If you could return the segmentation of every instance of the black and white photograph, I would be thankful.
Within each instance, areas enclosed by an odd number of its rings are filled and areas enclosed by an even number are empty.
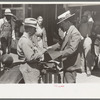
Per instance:
[[[65,83],[63,84],[74,83],[74,84],[81,83],[100,83],[100,9],[100,4],[91,3],[85,4],[87,3],[76,4],[78,3],[56,4],[16,4],[0,4],[0,84],[33,84],[35,83],[40,84]]]
[[[0,2],[0,82],[1,94],[0,98],[3,97],[17,97],[15,98],[26,97],[30,98],[33,97],[46,97],[51,98],[55,97],[55,98],[59,97],[63,98],[70,97],[70,98],[77,97],[100,97],[98,90],[100,90],[100,2]],[[11,92],[11,87],[15,88]],[[14,95],[10,94],[14,92]],[[17,89],[16,84],[18,87]]]

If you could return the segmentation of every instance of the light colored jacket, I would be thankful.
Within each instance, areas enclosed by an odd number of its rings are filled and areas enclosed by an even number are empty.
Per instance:
[[[20,39],[19,39],[17,47],[17,51],[19,58],[24,60],[29,61],[38,59],[40,53],[39,52],[39,51],[35,45],[28,36],[28,35],[25,31],[23,35]]]

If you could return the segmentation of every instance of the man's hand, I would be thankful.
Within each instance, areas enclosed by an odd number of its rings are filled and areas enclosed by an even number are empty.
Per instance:
[[[43,54],[48,50],[46,49],[42,49],[40,52]]]
[[[50,46],[46,48],[47,50],[52,48],[52,46]]]
[[[36,58],[41,58],[43,54],[44,53],[40,52],[36,55]]]

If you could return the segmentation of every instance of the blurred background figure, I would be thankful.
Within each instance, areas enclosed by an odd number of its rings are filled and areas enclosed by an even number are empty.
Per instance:
[[[16,53],[17,47],[17,45],[18,41],[23,34],[24,30],[23,21],[21,20],[16,20],[15,22],[15,26],[12,32],[12,39],[11,48],[12,52]]]
[[[92,39],[93,43],[92,46],[93,52],[95,56],[95,64],[96,62],[94,69],[94,70],[98,70],[99,67],[100,69],[100,24],[99,24],[95,22],[92,33]]]
[[[3,54],[6,54],[6,50],[8,47],[8,53],[12,52],[11,51],[11,44],[12,34],[12,30],[11,19],[13,16],[13,14],[12,14],[10,9],[6,9],[4,13],[4,18],[1,18],[0,21],[0,33],[1,31],[0,35],[1,43],[1,47]]]
[[[94,22],[91,16],[91,15],[90,11],[85,11],[82,17],[82,19],[79,29],[80,32],[83,37],[82,44],[83,48],[82,52],[83,54],[81,56],[82,60],[81,58],[82,62],[82,67],[83,73],[86,69],[87,76],[90,76],[91,74],[91,69],[94,65],[94,60],[93,56],[91,52],[91,48],[92,44],[91,36],[93,24]]]
[[[48,46],[47,43],[47,36],[46,31],[43,25],[43,17],[41,16],[40,15],[37,19],[37,25],[38,29],[37,27],[37,33],[36,34],[38,38],[38,43],[39,47],[46,48]]]
[[[47,36],[46,31],[43,25],[43,17],[41,16],[40,15],[37,19],[37,27],[35,35],[32,37],[33,44],[34,42],[36,46],[37,46],[40,51],[44,51],[48,46],[47,41]],[[44,60],[44,55],[43,55],[41,60]]]

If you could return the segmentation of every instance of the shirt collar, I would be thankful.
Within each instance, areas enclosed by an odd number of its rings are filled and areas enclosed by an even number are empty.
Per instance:
[[[30,38],[27,32],[24,32],[23,35],[24,37],[29,38]]]

